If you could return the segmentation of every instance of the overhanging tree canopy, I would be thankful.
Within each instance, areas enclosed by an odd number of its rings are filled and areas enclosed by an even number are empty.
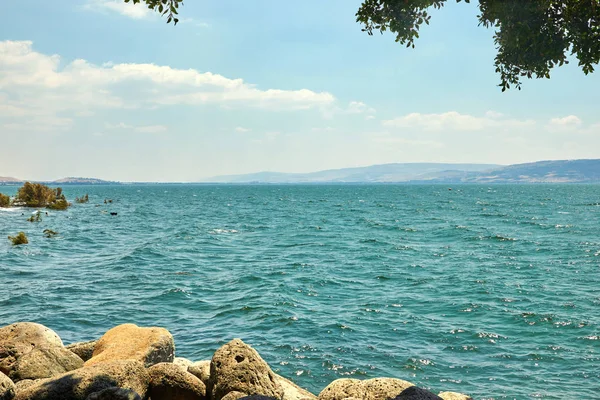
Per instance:
[[[480,24],[487,28],[495,28],[494,40],[498,53],[495,59],[496,72],[500,74],[502,92],[512,86],[521,89],[521,78],[549,78],[551,69],[558,65],[566,64],[570,55],[576,57],[584,73],[588,74],[594,71],[594,65],[600,63],[600,0],[479,0],[480,13],[478,17]],[[428,11],[432,8],[440,9],[448,0],[364,0],[356,15],[364,31],[371,35],[376,31],[384,32],[389,31],[396,35],[396,41],[408,47],[414,47],[421,25],[431,23]],[[125,2],[146,3],[148,7],[166,16],[168,22],[178,23],[177,15],[179,6],[183,4],[183,0],[124,0]]]

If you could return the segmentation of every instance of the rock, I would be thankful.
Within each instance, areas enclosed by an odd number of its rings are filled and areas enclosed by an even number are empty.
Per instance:
[[[238,400],[244,397],[247,397],[246,394],[240,392],[234,391],[232,392],[230,392],[221,399],[222,400]]]
[[[107,361],[126,360],[133,360],[142,362],[147,367],[163,362],[172,362],[174,358],[175,345],[172,335],[164,328],[153,327],[147,328],[143,327],[139,327],[133,324],[123,324],[111,329],[102,336],[95,345],[92,358],[86,361],[85,365],[90,366]]]
[[[277,398],[259,395],[252,395],[250,396],[246,396],[241,398],[240,400],[278,400]]]
[[[413,384],[403,380],[391,378],[377,378],[366,380],[351,379],[345,378],[336,380],[326,387],[318,396],[318,400],[344,400],[350,398],[355,398],[365,400],[385,400],[392,399],[400,394],[406,389],[413,386]]]
[[[142,400],[142,398],[135,392],[129,389],[124,389],[115,387],[111,387],[91,394],[85,400]]]
[[[181,357],[175,357],[173,360],[173,364],[174,364],[181,367],[182,368],[186,371],[187,371],[189,366],[193,365],[193,362],[185,358]]]
[[[283,396],[283,400],[316,400],[317,396],[298,386],[291,381],[275,373],[276,382],[282,386],[284,392]]]
[[[437,395],[444,400],[473,400],[472,397],[460,393],[452,392],[442,392]]]
[[[66,346],[66,348],[74,353],[78,356],[84,361],[88,361],[92,357],[93,353],[97,340],[93,341],[74,343]]]
[[[277,381],[275,375],[267,364],[253,348],[247,345],[241,339],[234,339],[220,348],[214,354],[210,366],[209,393],[212,400],[220,400],[230,392],[236,391],[249,395],[257,394],[282,399],[284,391],[282,387]]]
[[[15,383],[24,379],[38,379],[52,377],[81,367],[84,362],[78,356],[65,348],[61,340],[55,332],[44,326],[36,323],[22,322],[0,328],[0,372],[4,373]]]
[[[29,387],[37,383],[40,380],[25,379],[23,380],[21,380],[16,383],[15,382],[15,386],[16,392],[18,392],[24,390]]]
[[[86,366],[54,378],[43,379],[23,390],[18,390],[15,400],[86,400],[89,395],[110,388],[116,387],[130,390],[145,398],[150,379],[148,373],[141,362],[135,361],[111,361],[91,366]]]
[[[205,385],[199,378],[184,370],[179,366],[172,363],[159,363],[149,368],[150,382],[148,393],[152,400],[202,400],[206,399],[206,389]]]
[[[210,376],[210,366],[211,360],[203,360],[195,362],[190,366],[189,366],[187,370],[198,378],[205,383],[206,386],[208,387]]]
[[[0,371],[0,400],[12,400],[16,394],[16,390],[15,385],[11,379]]]
[[[442,400],[440,397],[429,391],[415,386],[411,386],[403,391],[402,393],[394,398],[394,400]]]
[[[52,330],[38,323],[26,322],[19,322],[0,328],[0,341],[9,340],[15,342],[29,342],[33,344],[45,344],[58,346],[60,347],[64,347],[63,343],[59,336]]]

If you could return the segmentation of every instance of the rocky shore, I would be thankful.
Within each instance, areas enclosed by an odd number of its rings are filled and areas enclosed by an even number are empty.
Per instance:
[[[448,392],[436,394],[417,387],[410,382],[393,378],[376,378],[367,380],[339,379],[332,382],[318,395],[313,394],[274,372],[254,349],[239,339],[235,339],[216,350],[211,360],[193,361],[175,356],[175,342],[168,330],[156,327],[141,327],[131,324],[120,325],[111,329],[97,340],[65,346],[57,333],[42,325],[28,322],[20,322],[0,328],[0,400],[240,400],[466,400],[471,398],[463,394]]]

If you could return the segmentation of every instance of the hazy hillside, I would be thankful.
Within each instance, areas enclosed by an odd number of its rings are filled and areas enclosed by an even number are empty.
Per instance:
[[[353,168],[347,168],[300,174],[295,174],[271,172],[263,172],[251,174],[222,176],[205,179],[205,182],[240,183],[258,182],[263,183],[288,183],[349,182],[405,182],[417,180],[427,180],[434,179],[444,173],[450,173],[450,171],[460,171],[461,174],[469,172],[482,171],[495,169],[501,166],[494,164],[454,164],[432,163],[396,163]]]
[[[346,182],[351,183],[366,182],[410,182],[453,183],[539,183],[543,182],[552,183],[600,182],[600,160],[573,160],[543,161],[505,166],[489,164],[447,164],[425,163],[393,164],[378,165],[366,167],[331,170],[302,174],[292,174],[269,172],[241,175],[221,176],[204,180],[208,182],[237,183],[313,183],[328,182],[335,183]]]
[[[469,176],[465,181],[474,182],[529,182],[533,183],[540,182],[600,182],[600,159],[595,159],[591,160],[576,160],[542,161],[538,162],[512,165],[484,173],[480,173],[474,176]]]

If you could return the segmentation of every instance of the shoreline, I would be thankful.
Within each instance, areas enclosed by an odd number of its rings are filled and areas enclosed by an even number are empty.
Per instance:
[[[20,322],[0,328],[0,400],[96,400],[107,399],[190,400],[230,400],[249,399],[300,400],[417,400],[421,399],[440,400],[470,400],[469,396],[459,393],[439,391],[438,395],[401,379],[381,377],[364,380],[343,378],[334,380],[317,395],[298,386],[290,380],[275,373],[253,348],[239,339],[232,340],[215,351],[211,360],[194,361],[176,356],[174,338],[167,329],[156,327],[139,327],[133,324],[124,324],[111,328],[101,337],[95,340],[64,345],[59,336],[48,327],[36,323]]]

